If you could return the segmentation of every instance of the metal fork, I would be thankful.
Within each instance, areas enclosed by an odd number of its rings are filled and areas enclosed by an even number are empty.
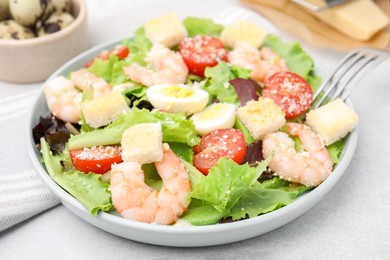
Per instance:
[[[363,75],[366,74],[380,63],[390,57],[390,52],[380,50],[371,48],[359,48],[354,50],[344,57],[338,66],[322,85],[316,90],[313,97],[315,101],[312,108],[317,108],[322,105],[326,101],[332,101],[338,98],[345,100],[348,96],[352,89]]]
[[[323,3],[314,3],[313,1],[307,0],[291,0],[294,2],[302,6],[303,7],[308,9],[312,11],[319,11],[330,8],[343,3],[347,1],[348,0],[326,0],[321,2]]]

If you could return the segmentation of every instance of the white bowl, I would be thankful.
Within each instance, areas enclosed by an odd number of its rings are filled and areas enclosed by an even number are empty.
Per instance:
[[[328,193],[341,177],[352,159],[358,139],[358,128],[354,129],[349,135],[339,163],[335,168],[331,176],[315,189],[301,196],[293,203],[275,211],[253,218],[230,223],[212,225],[208,226],[165,226],[148,224],[125,219],[117,215],[101,212],[97,216],[93,216],[73,197],[65,191],[52,180],[41,163],[41,156],[35,147],[31,130],[37,123],[40,115],[44,116],[49,113],[42,91],[33,103],[26,132],[28,141],[27,148],[32,161],[39,176],[55,195],[59,197],[63,205],[76,215],[91,224],[113,234],[133,240],[152,244],[168,246],[188,247],[209,246],[234,242],[254,237],[263,234],[286,224],[303,214],[316,204]],[[65,75],[70,71],[83,67],[85,63],[93,58],[104,49],[111,49],[118,44],[117,40],[96,47],[78,56],[63,66],[53,74],[51,78],[60,75]],[[325,75],[324,71],[316,67],[317,72],[321,75]],[[352,107],[351,102],[347,100],[347,104]]]

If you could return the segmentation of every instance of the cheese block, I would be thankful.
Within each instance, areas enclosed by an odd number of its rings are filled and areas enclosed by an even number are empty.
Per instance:
[[[151,20],[144,24],[145,34],[153,44],[160,44],[168,48],[171,48],[180,43],[187,35],[187,31],[183,24],[180,20],[176,14],[172,13],[167,15],[155,18]]]
[[[123,133],[121,142],[122,148],[122,158],[124,162],[137,162],[141,164],[149,163],[159,161],[163,158],[162,128],[160,123],[142,123],[129,128]]]
[[[344,137],[355,128],[358,122],[358,115],[350,108],[340,99],[337,99],[321,107],[311,111],[307,113],[306,118],[306,122],[323,141],[325,145],[329,145]]]
[[[88,125],[92,127],[96,128],[107,125],[116,120],[120,114],[130,111],[130,109],[127,104],[122,94],[118,92],[114,92],[104,96],[98,97],[92,100],[86,101],[81,104],[82,113]]]
[[[225,45],[229,47],[234,48],[237,42],[242,41],[248,43],[254,47],[259,48],[262,44],[264,40],[268,33],[265,29],[262,28],[251,22],[242,20],[238,20],[232,24],[228,26],[222,31],[221,35],[221,39]]]
[[[351,38],[362,41],[369,40],[376,33],[387,26],[390,22],[389,19],[383,11],[371,0],[351,0],[331,8],[316,12],[311,13],[318,18]]]
[[[267,97],[261,97],[256,101],[252,100],[247,102],[246,105],[237,109],[237,116],[249,131],[252,137],[256,140],[262,140],[266,134],[274,132],[278,130],[286,123],[285,114],[279,106],[273,102],[273,100]]]

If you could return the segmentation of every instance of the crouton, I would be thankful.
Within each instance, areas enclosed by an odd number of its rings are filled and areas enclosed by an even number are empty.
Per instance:
[[[340,99],[337,99],[317,109],[309,111],[306,116],[306,122],[313,130],[323,141],[325,145],[329,145],[344,137],[351,131],[355,128],[358,122],[358,115],[350,108]]]
[[[81,105],[82,112],[86,122],[90,127],[96,128],[107,125],[117,119],[119,114],[124,113],[130,110],[122,94],[118,92],[116,93],[112,93],[87,101],[83,102]]]
[[[285,114],[279,106],[275,104],[273,100],[267,97],[260,97],[258,101],[248,101],[245,106],[237,108],[237,116],[249,131],[254,139],[258,140],[262,140],[266,134],[274,132],[278,130],[286,123]]]
[[[154,162],[161,161],[163,156],[162,129],[160,123],[144,123],[133,126],[129,128],[123,133],[121,142],[122,148],[122,157],[123,161],[128,162],[137,162],[141,164]]]
[[[221,35],[221,39],[225,45],[229,47],[234,48],[236,43],[240,41],[248,43],[254,47],[259,48],[262,44],[265,38],[268,34],[266,30],[251,22],[242,20],[238,20],[232,24],[228,26],[222,31]]]
[[[160,44],[168,48],[171,48],[180,43],[188,34],[186,29],[183,24],[179,19],[176,14],[170,14],[168,15],[162,16],[151,20],[144,24],[145,34],[153,44]]]

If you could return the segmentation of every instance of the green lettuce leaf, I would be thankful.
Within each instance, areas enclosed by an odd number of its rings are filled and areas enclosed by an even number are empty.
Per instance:
[[[245,141],[247,145],[252,143],[256,140],[251,136],[250,132],[241,121],[237,116],[236,118],[234,128],[238,129],[239,130],[243,133]]]
[[[281,179],[278,177],[273,177],[275,178],[268,179],[261,182],[262,187],[269,189],[276,189],[285,191],[290,192],[296,192],[298,197],[298,195],[300,195],[305,192],[312,189],[312,187],[307,187],[304,185],[296,183],[292,183],[285,180]]]
[[[193,148],[187,144],[183,143],[170,142],[169,144],[170,148],[177,156],[186,161],[192,164],[193,158]]]
[[[121,84],[127,81],[127,77],[124,73],[123,71],[123,67],[128,65],[128,64],[125,60],[119,59],[116,55],[112,54],[111,53],[108,60],[97,59],[93,62],[92,66],[87,69],[87,71],[91,72],[98,76],[102,78],[107,82],[112,85]]]
[[[147,185],[158,190],[160,190],[162,185],[162,180],[159,174],[158,173],[154,163],[147,163],[149,164],[144,164],[142,165],[142,169],[144,173],[144,180]]]
[[[82,102],[88,101],[93,99],[94,94],[94,90],[92,86],[93,85],[86,85],[83,90],[82,95]],[[80,131],[83,132],[88,132],[93,130],[94,128],[88,125],[82,112],[81,115],[81,119],[80,117],[81,123],[81,127]]]
[[[340,139],[342,140],[337,141],[334,143],[326,147],[328,151],[331,158],[336,165],[339,162],[341,154],[344,148],[345,144],[345,140],[344,139]]]
[[[239,67],[230,65],[224,62],[220,62],[215,66],[206,68],[205,72],[205,76],[207,80],[204,86],[204,88],[210,95],[211,100],[215,98],[222,102],[229,103],[238,104],[238,98],[233,86],[229,82],[229,80],[237,78],[242,78],[246,79],[249,78],[250,71]]]
[[[224,28],[223,25],[215,23],[212,19],[206,18],[200,18],[190,16],[183,20],[183,23],[188,32],[188,36],[191,37],[198,35],[206,35],[215,37],[219,37],[221,32]]]
[[[150,40],[146,37],[144,27],[139,27],[135,32],[133,38],[124,40],[122,41],[122,45],[126,46],[129,48],[130,52],[129,56],[125,59],[130,63],[135,62],[143,66],[146,66],[146,63],[145,58],[147,54],[153,46]]]
[[[222,156],[215,167],[211,168],[207,176],[201,179],[193,189],[190,195],[193,198],[201,200],[214,206],[217,210],[221,212],[234,206],[235,203],[239,200],[241,196],[260,176],[265,169],[269,162],[270,158],[262,162],[255,168],[251,167],[247,164],[239,165],[232,160],[228,160]]]
[[[112,208],[111,199],[111,193],[108,191],[109,185],[99,180],[100,175],[91,173],[87,174],[73,170],[62,171],[64,170],[61,164],[61,156],[53,156],[47,143],[42,137],[41,139],[41,151],[46,169],[52,179],[66,191],[78,200],[92,215],[96,215],[100,211],[108,211]]]
[[[217,223],[222,219],[229,214],[230,210],[225,210],[221,212],[219,211],[212,205],[197,199],[192,199],[191,203],[181,219],[187,221],[193,225],[198,226],[209,225]]]
[[[134,83],[135,84],[131,87],[126,89],[121,93],[125,96],[126,101],[130,108],[135,107],[143,108],[141,107],[147,103],[146,107],[151,106],[147,98],[146,93],[147,88],[143,85]]]
[[[190,163],[182,159],[183,160],[181,160],[188,172],[190,181],[191,183],[192,190],[198,185],[205,176],[196,168]]]
[[[247,191],[234,206],[231,210],[229,215],[234,220],[236,220],[248,217],[250,218],[258,216],[258,215],[273,211],[291,203],[301,194],[311,189],[311,188],[300,184],[288,182],[277,177],[266,180],[251,187]]]
[[[273,211],[291,203],[296,199],[296,193],[283,191],[283,190],[266,189],[259,187],[250,187],[243,195],[237,203],[231,210],[229,216],[231,216],[233,220],[236,220],[248,217],[251,218],[255,217],[261,214]]]
[[[130,127],[142,123],[155,123],[160,122],[162,126],[163,136],[163,142],[172,142],[185,143],[191,146],[193,146],[199,143],[199,137],[196,135],[195,128],[192,122],[186,118],[183,114],[176,114],[157,112],[151,112],[145,109],[132,108],[132,110],[124,114],[121,114],[117,120],[104,128],[88,132],[73,136],[69,139],[69,149],[71,150],[86,147],[115,144],[119,144],[122,138],[123,133]]]

